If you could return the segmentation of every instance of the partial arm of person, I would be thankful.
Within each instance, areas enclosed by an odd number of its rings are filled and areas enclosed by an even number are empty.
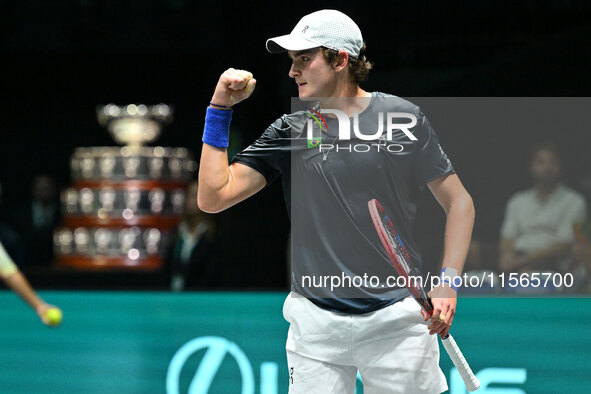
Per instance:
[[[224,210],[251,196],[261,190],[267,184],[264,176],[257,171],[241,163],[228,164],[227,147],[222,143],[207,142],[205,135],[201,155],[199,173],[198,204],[200,209],[209,213],[216,213]],[[224,113],[218,111],[231,111],[232,106],[249,97],[255,88],[256,81],[251,73],[243,70],[237,70],[230,68],[221,75],[212,98],[210,107],[212,111],[216,111],[224,118]],[[213,122],[217,122],[216,118],[210,118],[210,124],[206,119],[206,128],[216,126]]]
[[[41,299],[31,286],[27,279],[21,272],[18,270],[11,275],[3,278],[7,286],[20,296],[37,314],[44,324],[49,325],[46,315],[47,310],[55,306],[48,304]]]
[[[545,248],[527,255],[517,255],[514,249],[512,239],[501,239],[501,254],[500,269],[506,272],[529,270],[557,269],[556,261],[557,261],[569,255],[572,247],[570,243],[564,242],[557,242],[552,244]]]
[[[24,275],[18,269],[10,257],[6,252],[0,243],[0,275],[8,287],[20,296],[37,314],[43,323],[50,326],[46,313],[49,308],[58,308],[46,303],[33,289]]]
[[[444,252],[442,267],[455,270],[461,275],[469,248],[475,215],[475,211],[472,199],[456,174],[448,174],[434,180],[427,185],[444,210],[447,216],[445,229]],[[447,334],[452,324],[457,304],[457,292],[444,281],[432,290],[430,294],[434,308],[433,314],[429,328],[431,334],[439,334],[443,337]],[[439,319],[440,315],[444,318],[443,322]],[[424,315],[426,321],[428,317]]]

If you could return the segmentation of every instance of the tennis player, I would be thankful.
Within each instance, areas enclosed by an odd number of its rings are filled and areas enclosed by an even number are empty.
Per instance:
[[[47,304],[33,289],[26,278],[14,263],[0,242],[0,276],[9,288],[16,292],[37,314],[41,320],[46,325],[51,326],[46,315],[47,310],[51,308],[57,308],[53,305]]]
[[[375,197],[395,213],[392,219],[414,262],[420,262],[420,254],[411,234],[419,190],[427,185],[447,214],[442,269],[451,278],[461,273],[469,245],[474,218],[473,203],[440,145],[430,124],[417,106],[396,96],[378,92],[366,92],[360,86],[372,66],[364,55],[365,46],[360,30],[352,19],[337,10],[321,10],[303,17],[290,34],[269,39],[266,48],[271,52],[286,52],[292,61],[289,75],[297,85],[300,101],[313,103],[312,112],[303,110],[284,115],[271,124],[258,140],[228,162],[227,153],[229,129],[233,107],[250,96],[257,82],[249,71],[229,68],[221,75],[207,109],[199,174],[198,204],[202,210],[213,213],[224,210],[260,191],[280,176],[292,225],[293,248],[292,267],[292,291],[284,303],[283,313],[290,326],[286,345],[291,393],[354,393],[357,374],[361,374],[365,393],[438,393],[447,390],[446,380],[439,366],[439,352],[436,334],[445,335],[450,329],[456,311],[457,290],[451,281],[444,281],[431,290],[435,311],[429,322],[406,288],[385,285],[386,275],[394,272],[382,250],[367,210],[367,202]],[[338,132],[341,120],[335,110],[348,115],[362,130],[374,132],[380,128],[378,112],[395,112],[416,121],[411,130],[398,129],[378,148],[377,144],[350,148],[358,139],[342,140]],[[356,287],[321,285],[306,279],[327,278],[327,273],[345,279],[370,273],[379,277],[379,282]],[[316,138],[309,139],[308,124],[318,125]]]

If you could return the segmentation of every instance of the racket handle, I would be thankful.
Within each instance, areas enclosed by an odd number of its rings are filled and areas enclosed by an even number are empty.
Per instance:
[[[456,343],[452,336],[448,335],[444,340],[442,337],[442,343],[446,350],[450,358],[457,369],[465,384],[468,390],[468,391],[472,392],[476,390],[480,387],[480,383],[474,374],[471,369]]]

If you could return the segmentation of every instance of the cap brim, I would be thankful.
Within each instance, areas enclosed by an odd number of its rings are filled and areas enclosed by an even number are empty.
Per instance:
[[[296,51],[309,49],[314,48],[322,46],[315,42],[299,37],[293,36],[289,34],[286,35],[275,37],[267,40],[266,45],[267,50],[272,53],[279,53],[284,52],[289,50]]]

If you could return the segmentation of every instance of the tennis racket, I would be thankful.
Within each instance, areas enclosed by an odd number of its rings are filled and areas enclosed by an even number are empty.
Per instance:
[[[417,268],[410,264],[410,256],[402,240],[396,231],[389,217],[381,205],[376,199],[372,199],[368,203],[369,210],[373,223],[381,241],[397,273],[405,279],[406,286],[424,311],[431,317],[433,313],[433,306],[430,299],[426,294],[421,284],[421,280],[412,279],[420,277],[420,273]],[[448,354],[461,376],[470,392],[477,390],[480,386],[480,382],[475,376],[452,336],[448,333],[447,336],[442,338],[442,342]]]

